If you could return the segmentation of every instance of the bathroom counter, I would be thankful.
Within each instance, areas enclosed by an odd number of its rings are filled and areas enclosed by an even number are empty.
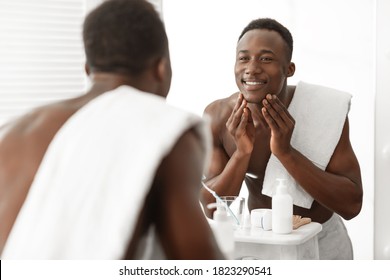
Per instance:
[[[318,240],[317,235],[322,229],[322,225],[318,223],[312,222],[302,226],[288,234],[276,234],[271,231],[266,231],[260,228],[253,227],[246,229],[238,229],[234,231],[235,243],[235,251],[234,258],[237,259],[299,259],[319,259],[318,248]]]

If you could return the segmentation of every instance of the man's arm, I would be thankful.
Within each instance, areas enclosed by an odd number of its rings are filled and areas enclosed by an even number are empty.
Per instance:
[[[240,93],[234,107],[227,120],[221,111],[226,109],[225,104],[213,103],[205,109],[205,114],[211,115],[212,123],[213,145],[212,158],[209,170],[206,176],[206,184],[220,196],[227,195],[238,195],[240,191],[248,166],[253,147],[254,137],[254,124],[249,122],[250,118],[250,111],[246,106],[246,102]],[[235,142],[236,149],[230,158],[224,149],[220,135],[222,129],[226,128],[232,136]],[[206,214],[211,217],[212,212],[206,208],[207,204],[215,202],[215,198],[206,190],[202,189],[201,193],[202,199]],[[221,109],[219,106],[225,106]]]
[[[201,209],[199,202],[199,194],[203,169],[203,160],[205,156],[205,152],[202,148],[198,138],[194,131],[187,131],[179,140],[171,152],[164,160],[159,169],[155,180],[156,196],[154,200],[157,205],[152,212],[157,216],[155,220],[158,233],[167,256],[170,259],[222,259],[224,258],[219,249],[210,227]]]
[[[325,207],[339,214],[345,219],[351,219],[357,215],[361,210],[363,194],[360,169],[358,161],[353,151],[349,138],[349,129],[348,118],[346,119],[340,139],[331,159],[325,171],[320,169],[298,151],[293,148],[290,143],[292,133],[295,123],[293,119],[284,106],[277,97],[273,97],[269,95],[263,102],[263,115],[271,129],[271,140],[270,144],[272,153],[278,158],[287,170],[302,187],[318,202]]]

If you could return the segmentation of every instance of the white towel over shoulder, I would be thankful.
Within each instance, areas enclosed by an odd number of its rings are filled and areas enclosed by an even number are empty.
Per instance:
[[[338,142],[350,107],[351,95],[348,93],[326,87],[299,82],[297,86],[292,100],[288,109],[290,113],[296,121],[294,130],[291,141],[292,146],[300,152],[317,166],[324,171],[328,164]],[[282,178],[286,179],[290,194],[292,195],[294,204],[305,208],[310,208],[312,204],[313,199],[294,179],[275,156],[272,153],[267,165],[263,185],[262,193],[268,196],[273,196],[276,186],[276,178]]]
[[[108,92],[94,99],[73,115],[56,134],[46,153],[23,206],[12,230],[2,255],[4,259],[118,259],[124,256],[140,212],[151,186],[155,173],[163,158],[168,154],[179,138],[187,129],[194,127],[198,130],[206,150],[210,149],[211,137],[208,126],[197,116],[168,105],[163,98],[128,87],[123,86],[113,91]]]

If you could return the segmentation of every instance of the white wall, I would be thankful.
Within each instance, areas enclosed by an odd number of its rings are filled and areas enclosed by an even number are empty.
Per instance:
[[[293,84],[300,80],[345,90],[353,94],[352,105],[350,113],[350,131],[351,141],[361,165],[364,191],[364,206],[358,217],[346,223],[354,245],[355,259],[373,259],[374,145],[374,134],[375,50],[375,0],[276,0],[272,1],[258,0],[205,0],[189,1],[163,0],[163,14],[170,42],[173,77],[171,90],[167,101],[201,115],[207,103],[218,98],[225,97],[236,91],[233,72],[236,42],[241,31],[250,20],[261,17],[273,17],[290,29],[294,38],[294,52],[293,59],[297,68],[295,76],[288,83]]]
[[[374,255],[375,259],[390,259],[390,225],[389,221],[390,207],[389,199],[390,197],[390,190],[389,186],[390,178],[390,134],[389,125],[390,113],[389,109],[390,105],[390,85],[388,81],[390,72],[390,39],[388,26],[390,26],[390,1],[386,0],[377,0],[377,20],[376,75],[376,84],[377,88],[376,103],[375,148],[375,232]]]

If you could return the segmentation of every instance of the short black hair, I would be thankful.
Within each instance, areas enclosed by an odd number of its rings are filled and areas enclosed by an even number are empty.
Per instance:
[[[244,34],[251,30],[258,29],[265,29],[269,30],[274,31],[280,34],[280,35],[286,43],[289,50],[288,57],[289,61],[291,61],[293,49],[293,38],[289,30],[284,26],[277,21],[273,19],[269,18],[260,18],[252,21],[245,27],[239,37],[238,42],[244,35]]]
[[[139,74],[147,68],[154,58],[162,57],[167,53],[168,43],[167,37],[164,26],[159,15],[152,4],[144,0],[109,0],[104,2],[96,8],[86,17],[83,27],[83,39],[87,63],[92,72],[112,72],[129,73],[135,75]]]

